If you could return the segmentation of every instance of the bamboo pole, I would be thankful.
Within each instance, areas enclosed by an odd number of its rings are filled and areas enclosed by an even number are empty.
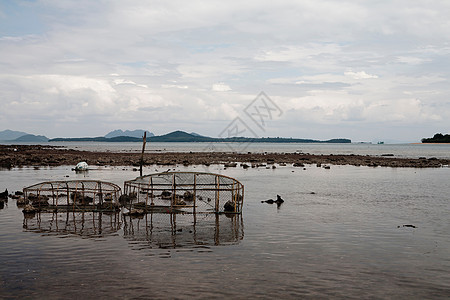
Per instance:
[[[146,142],[146,130],[144,133],[143,140],[143,144],[141,156],[140,163],[140,175],[142,178],[143,174],[142,171],[144,159],[143,160],[145,148]]]

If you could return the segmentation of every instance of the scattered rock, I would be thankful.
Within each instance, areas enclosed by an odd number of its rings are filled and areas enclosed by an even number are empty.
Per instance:
[[[265,200],[261,201],[261,203],[265,203],[272,204],[276,202],[272,199],[267,199],[269,200]]]
[[[275,202],[279,207],[283,202],[284,204],[284,201],[279,194],[278,196],[277,194],[277,200]]]
[[[192,201],[194,200],[194,196],[193,193],[189,192],[191,191],[186,191],[183,195],[184,200],[188,201]]]
[[[162,190],[161,197],[163,199],[171,199],[172,193],[172,192],[164,190],[163,192]]]
[[[235,206],[233,202],[231,201],[227,201],[224,205],[224,211],[227,212],[235,212]]]
[[[29,204],[25,206],[22,211],[25,214],[33,214],[37,212],[39,210],[32,205]]]
[[[412,228],[417,228],[417,226],[409,224],[405,224],[407,225],[398,226],[397,228],[403,227]]]
[[[9,196],[8,191],[6,188],[5,191],[1,193],[0,194],[0,199],[8,199],[8,194]]]
[[[226,163],[225,162],[224,167],[236,167],[237,165],[238,164],[234,162],[230,163],[232,162],[228,163]]]
[[[29,203],[28,199],[24,199],[26,198],[20,196],[16,201],[16,203],[18,206],[23,205],[25,205]]]
[[[128,203],[130,202],[130,198],[129,195],[125,194],[122,194],[119,198],[119,202],[122,204]]]

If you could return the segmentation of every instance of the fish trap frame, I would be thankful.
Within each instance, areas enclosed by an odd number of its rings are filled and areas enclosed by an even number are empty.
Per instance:
[[[23,189],[24,197],[25,201],[28,202],[39,211],[45,212],[66,211],[101,211],[105,212],[110,211],[114,212],[120,210],[119,200],[121,189],[119,186],[113,183],[93,180],[71,180],[69,181],[52,181],[44,182],[32,185]]]
[[[240,182],[233,178],[219,174],[196,172],[165,172],[142,176],[124,183],[124,194],[121,198],[122,203],[132,209],[140,209],[147,212],[205,213],[241,213],[243,204],[244,194],[244,186]]]

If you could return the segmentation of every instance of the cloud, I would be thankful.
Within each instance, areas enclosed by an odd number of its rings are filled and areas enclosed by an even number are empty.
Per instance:
[[[230,86],[225,84],[226,83],[215,83],[217,84],[213,84],[212,89],[213,91],[222,92],[231,91],[231,90]]]
[[[36,133],[62,135],[68,129],[76,136],[85,135],[83,129],[92,128],[100,134],[121,126],[154,127],[164,134],[170,129],[184,129],[212,135],[217,134],[263,90],[287,111],[270,132],[279,137],[289,133],[298,136],[291,128],[307,120],[311,132],[323,133],[321,126],[332,124],[330,131],[348,130],[350,124],[366,130],[374,121],[390,135],[405,134],[391,129],[398,124],[409,126],[414,123],[441,131],[449,127],[450,71],[445,66],[449,65],[450,7],[445,1],[417,2],[398,0],[389,2],[321,1],[222,1],[172,1],[168,2],[116,1],[57,1],[39,0],[10,5],[7,12],[0,4],[0,99],[3,109],[0,113],[0,127],[21,130],[32,128]],[[414,139],[421,139],[420,132],[407,133]]]
[[[346,76],[349,76],[353,78],[354,79],[369,79],[378,78],[378,76],[376,75],[367,74],[367,73],[363,71],[356,72],[350,71],[348,71],[344,73]]]

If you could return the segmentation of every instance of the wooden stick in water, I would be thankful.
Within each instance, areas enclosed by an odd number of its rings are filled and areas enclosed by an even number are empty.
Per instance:
[[[141,156],[140,163],[140,174],[141,178],[143,176],[142,171],[144,159],[143,160],[145,148],[146,142],[146,130],[144,133],[143,140],[143,144]]]

